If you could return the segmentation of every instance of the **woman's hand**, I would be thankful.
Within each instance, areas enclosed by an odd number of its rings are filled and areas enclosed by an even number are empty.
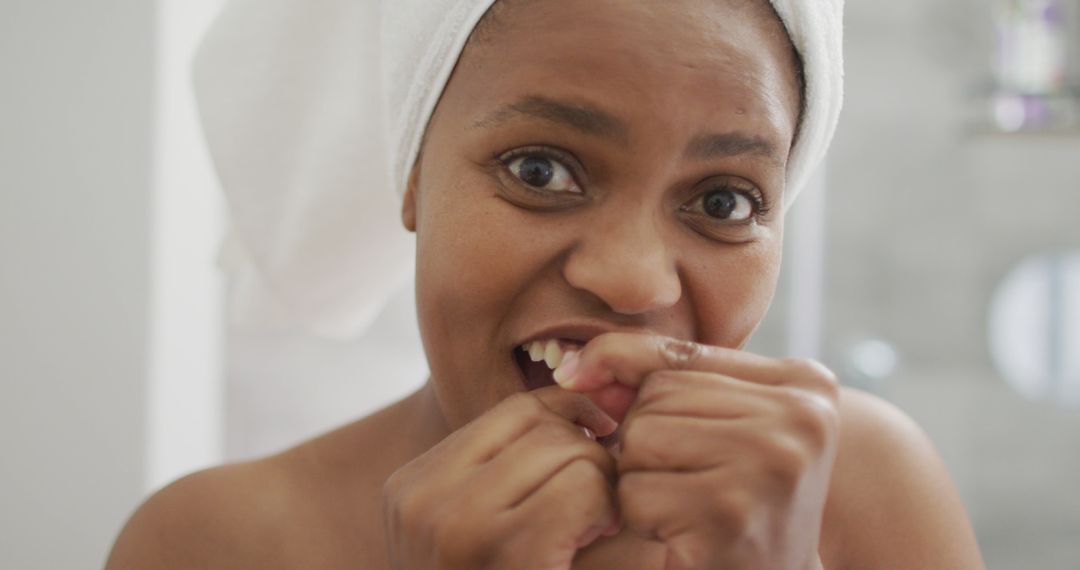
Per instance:
[[[384,509],[389,554],[393,568],[409,570],[508,568],[557,570],[569,569],[576,551],[601,536],[617,531],[614,498],[615,461],[609,453],[585,433],[583,426],[600,436],[612,434],[617,424],[583,396],[551,387],[510,397],[479,418],[447,437],[430,451],[396,471],[384,487]]]
[[[669,568],[777,569],[804,570],[821,567],[817,552],[823,510],[839,439],[838,384],[832,373],[814,361],[770,359],[742,352],[647,335],[612,333],[593,339],[576,357],[559,368],[558,380],[568,389],[590,394],[611,417],[625,418],[620,428],[622,447],[618,465],[618,501],[624,525],[640,534],[667,544]]]

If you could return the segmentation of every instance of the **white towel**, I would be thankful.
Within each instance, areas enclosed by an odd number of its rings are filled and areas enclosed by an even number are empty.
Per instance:
[[[196,94],[209,147],[228,201],[232,230],[224,265],[241,289],[232,296],[242,321],[256,320],[271,311],[281,311],[320,335],[347,339],[363,331],[392,293],[408,280],[414,263],[414,242],[401,226],[399,199],[428,121],[470,32],[495,0],[230,0],[205,38],[195,62]],[[800,136],[790,158],[785,208],[790,204],[826,153],[836,127],[843,99],[842,22],[843,0],[771,0],[803,60],[806,80],[805,109]]]

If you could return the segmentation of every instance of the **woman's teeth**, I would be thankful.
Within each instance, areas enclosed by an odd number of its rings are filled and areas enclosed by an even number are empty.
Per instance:
[[[556,340],[539,340],[522,345],[522,350],[527,353],[533,362],[538,362],[542,361],[552,370],[556,369],[562,361],[575,352],[571,347],[564,347]]]

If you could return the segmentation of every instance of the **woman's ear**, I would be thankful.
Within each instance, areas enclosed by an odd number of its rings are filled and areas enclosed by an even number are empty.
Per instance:
[[[411,169],[403,199],[402,212],[402,220],[405,227],[408,231],[415,233],[416,229],[416,199],[417,187],[419,183],[419,161],[417,161]]]

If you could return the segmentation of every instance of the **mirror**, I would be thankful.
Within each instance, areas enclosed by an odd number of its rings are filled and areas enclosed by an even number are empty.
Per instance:
[[[996,368],[1013,389],[1030,400],[1050,403],[1063,407],[1080,408],[1080,250],[1066,253],[1041,254],[1023,260],[1002,281],[994,294],[990,308],[988,330],[991,355]]]

